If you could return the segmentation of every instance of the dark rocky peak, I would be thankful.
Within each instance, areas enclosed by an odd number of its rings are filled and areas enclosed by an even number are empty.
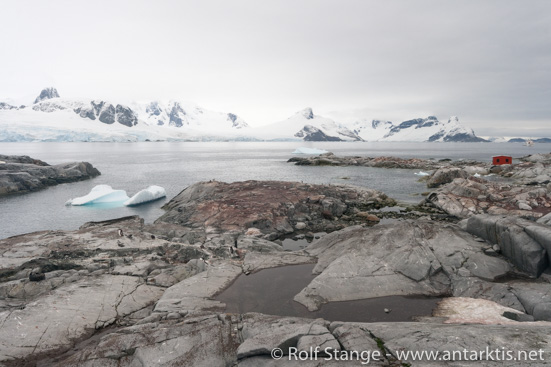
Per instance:
[[[314,117],[313,111],[312,108],[309,107],[297,112],[297,115],[300,115],[306,118],[307,119],[313,119]]]
[[[404,121],[397,126],[396,128],[401,129],[403,129],[411,127],[415,125],[419,125],[419,124],[423,123],[424,120],[420,118],[416,118],[418,119],[415,119]]]
[[[130,127],[134,126],[138,123],[138,119],[136,113],[129,107],[123,105],[117,104],[116,109],[116,118],[119,123],[128,127]]]
[[[415,128],[429,127],[434,125],[438,123],[438,119],[434,116],[430,116],[424,119],[420,118],[405,121],[403,122],[395,128],[392,130],[397,129],[395,130],[405,129],[410,127],[415,126]]]
[[[324,133],[323,131],[316,127],[311,125],[305,125],[300,131],[295,134],[295,137],[303,138],[304,141],[343,141],[338,137],[330,136]]]
[[[187,116],[185,111],[178,102],[175,102],[170,112],[169,117],[169,125],[172,126],[178,127],[182,127],[184,123],[183,117]]]
[[[227,115],[227,119],[232,123],[232,127],[239,129],[241,128],[248,127],[248,124],[242,119],[238,116],[232,113],[228,113]]]
[[[236,115],[232,113],[228,113],[227,115],[229,120],[234,123],[236,122],[237,118],[237,116]]]
[[[116,107],[111,104],[107,103],[103,105],[98,117],[99,121],[100,121],[107,124],[113,124],[115,121],[115,115],[116,111],[115,108]]]
[[[376,129],[377,128],[381,127],[385,125],[392,125],[392,123],[391,121],[373,120],[372,123],[372,128]]]
[[[452,116],[448,119],[448,123],[459,123],[459,120],[457,116]]]
[[[38,103],[44,100],[55,98],[60,98],[60,97],[56,88],[50,87],[42,90],[39,96],[35,99],[34,104]]]
[[[159,103],[154,101],[155,102],[151,102],[146,108],[146,112],[151,116],[153,115],[155,116],[159,116],[162,112],[162,110],[160,106],[159,107]]]
[[[0,102],[0,110],[6,110],[17,109],[17,107],[10,104],[4,102]]]

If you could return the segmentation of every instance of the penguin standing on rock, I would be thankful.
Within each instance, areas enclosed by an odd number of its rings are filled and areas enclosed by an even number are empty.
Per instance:
[[[123,232],[122,229],[118,229],[118,234],[121,238],[123,236]]]

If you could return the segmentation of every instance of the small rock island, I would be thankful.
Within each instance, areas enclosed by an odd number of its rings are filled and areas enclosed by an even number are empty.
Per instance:
[[[43,161],[26,156],[16,156],[0,155],[0,196],[37,191],[49,186],[53,186],[59,184],[84,180],[98,176],[101,173],[88,162],[73,162],[54,165],[50,165]]]

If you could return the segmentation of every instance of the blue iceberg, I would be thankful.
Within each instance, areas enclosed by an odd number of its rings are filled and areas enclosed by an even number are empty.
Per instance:
[[[77,206],[94,204],[123,202],[129,199],[127,195],[125,190],[114,190],[111,186],[107,185],[96,185],[90,192],[90,193],[84,196],[71,199],[66,202],[66,205],[70,205]]]

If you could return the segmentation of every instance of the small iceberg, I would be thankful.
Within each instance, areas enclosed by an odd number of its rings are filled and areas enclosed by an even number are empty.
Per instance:
[[[430,173],[422,171],[421,171],[414,173],[415,175],[420,176],[429,176],[430,174]]]
[[[152,185],[145,189],[140,191],[133,196],[129,199],[124,202],[124,206],[134,206],[153,201],[166,197],[166,192],[164,188],[156,185]]]
[[[300,147],[291,153],[294,154],[311,154],[309,155],[316,154],[323,154],[328,153],[328,151],[314,148]]]
[[[87,195],[68,200],[65,205],[70,205],[77,206],[94,204],[105,203],[110,203],[123,202],[129,199],[127,195],[125,190],[114,190],[111,186],[107,185],[96,185]]]

